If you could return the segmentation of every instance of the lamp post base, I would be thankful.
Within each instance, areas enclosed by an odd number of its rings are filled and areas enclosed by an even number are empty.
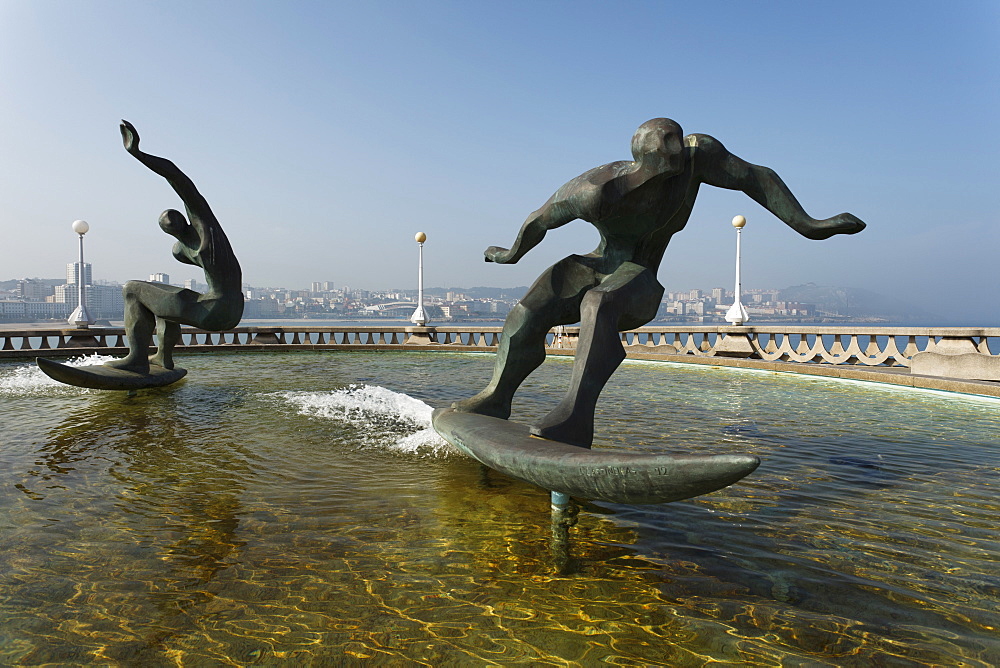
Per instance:
[[[725,316],[725,320],[730,323],[737,326],[741,325],[749,320],[748,312],[741,302],[736,301],[727,312]]]
[[[75,327],[85,329],[96,322],[88,313],[85,306],[78,306],[73,312],[68,319],[68,323]]]

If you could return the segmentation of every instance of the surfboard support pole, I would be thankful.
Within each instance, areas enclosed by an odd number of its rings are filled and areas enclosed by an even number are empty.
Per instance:
[[[556,573],[560,575],[569,575],[574,571],[575,565],[570,553],[570,528],[576,524],[579,508],[575,501],[567,494],[553,491],[551,495],[551,539],[550,548]]]

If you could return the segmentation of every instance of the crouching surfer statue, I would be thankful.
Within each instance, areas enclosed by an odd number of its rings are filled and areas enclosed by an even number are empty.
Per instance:
[[[239,323],[244,306],[241,269],[228,240],[207,202],[189,178],[169,160],[144,153],[139,148],[139,134],[129,122],[121,121],[121,132],[126,150],[150,170],[166,179],[185,204],[188,220],[178,210],[168,209],[160,215],[159,224],[163,231],[177,238],[172,253],[179,262],[202,267],[209,290],[201,294],[185,288],[144,281],[129,281],[123,288],[125,307],[125,325],[130,351],[124,359],[107,362],[107,366],[144,373],[153,364],[169,369],[173,369],[172,351],[180,336],[180,325],[184,324],[212,331],[230,330]],[[152,358],[147,357],[154,326],[158,341],[157,352]]]
[[[593,169],[564,184],[542,207],[528,216],[510,249],[494,246],[485,251],[485,260],[502,264],[515,263],[542,240],[547,232],[580,218],[595,226],[600,234],[600,246],[589,254],[568,256],[545,271],[506,318],[492,379],[477,396],[453,404],[454,411],[508,419],[515,390],[544,361],[546,334],[554,326],[581,322],[580,335],[569,390],[556,408],[530,428],[530,434],[589,449],[593,439],[595,406],[602,388],[626,356],[618,332],[642,326],[656,315],[664,289],[657,281],[656,273],[669,240],[687,224],[700,186],[704,184],[743,192],[802,235],[815,240],[862,231],[866,224],[848,212],[820,221],[809,216],[774,170],[748,163],[729,152],[719,141],[703,133],[684,136],[679,124],[661,117],[642,124],[631,139],[633,161],[617,161]]]
[[[178,210],[168,209],[160,215],[159,224],[163,231],[177,239],[172,253],[179,262],[202,267],[209,290],[203,294],[185,288],[145,281],[129,281],[123,288],[125,307],[125,328],[130,350],[126,357],[104,363],[104,367],[70,367],[47,360],[39,360],[39,365],[47,374],[65,383],[100,389],[121,389],[130,390],[172,383],[187,373],[182,369],[175,369],[172,352],[180,338],[180,326],[184,324],[212,331],[230,330],[240,322],[244,306],[241,269],[228,240],[208,203],[188,177],[170,160],[147,154],[139,149],[139,134],[131,123],[123,120],[120,127],[125,149],[150,170],[166,179],[184,203],[188,219]],[[149,350],[154,330],[158,340],[156,353],[149,358]]]

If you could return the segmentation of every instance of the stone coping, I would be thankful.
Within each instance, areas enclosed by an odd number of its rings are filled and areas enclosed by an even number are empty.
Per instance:
[[[914,388],[936,390],[1000,398],[1000,382],[958,379],[912,374],[907,367],[861,367],[849,365],[806,364],[720,357],[693,357],[689,355],[664,355],[630,352],[627,358],[644,360],[752,369],[782,373],[789,373],[882,383]]]

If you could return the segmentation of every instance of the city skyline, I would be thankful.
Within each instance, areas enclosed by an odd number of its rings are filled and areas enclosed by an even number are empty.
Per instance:
[[[121,147],[118,119],[134,121],[146,151],[172,159],[190,176],[214,208],[251,284],[305,286],[316,280],[404,290],[416,285],[417,231],[424,231],[427,286],[527,286],[549,263],[598,245],[595,229],[580,220],[553,232],[516,266],[483,263],[483,248],[511,244],[521,221],[564,182],[601,163],[629,158],[629,138],[639,123],[656,116],[674,117],[686,131],[712,134],[738,156],[776,169],[811,215],[824,218],[848,210],[869,223],[860,235],[814,242],[803,239],[742,194],[704,186],[689,226],[668,247],[659,279],[669,289],[731,284],[733,268],[733,215],[745,214],[743,284],[867,286],[904,301],[948,300],[957,319],[993,321],[1000,293],[993,269],[1000,231],[990,220],[996,198],[990,165],[1000,145],[997,118],[1000,6],[974,1],[953,8],[918,2],[899,8],[848,2],[829,7],[780,2],[759,6],[709,2],[685,7],[662,3],[543,5],[515,2],[499,7],[445,3],[242,3],[146,2],[0,3],[0,147],[0,219],[6,242],[0,250],[0,273],[10,278],[59,274],[76,251],[72,220],[87,219],[86,253],[98,279],[123,282],[163,272],[177,282],[205,280],[198,270],[174,262],[156,216],[181,202],[165,183],[136,165]]]
[[[831,318],[859,322],[919,322],[926,326],[966,325],[995,326],[997,320],[957,323],[939,311],[941,305],[905,303],[866,289],[806,284],[781,288],[743,287],[742,299],[755,320],[777,317],[784,320],[798,318],[808,322]],[[324,312],[333,317],[356,318],[365,314],[408,318],[405,306],[412,310],[416,304],[418,290],[414,286],[371,291],[357,284],[337,286],[331,281],[312,281],[310,288],[243,284],[246,303],[243,319],[321,317]],[[56,304],[62,304],[67,311],[77,305],[75,281],[80,268],[67,264],[65,280],[38,277],[0,280],[0,322],[20,319],[24,316],[42,320],[62,317]],[[476,286],[433,286],[425,289],[427,302],[433,310],[436,321],[487,315],[502,318],[527,290],[527,285],[504,288]],[[722,286],[665,290],[656,321],[673,319],[718,322],[734,300],[734,292]],[[120,319],[123,306],[121,284],[96,278],[87,290],[87,305],[102,318]],[[164,273],[150,275],[149,281],[168,283],[194,290],[203,290],[207,287],[190,278],[178,283]],[[91,263],[86,263],[85,275],[90,278]],[[31,304],[40,301],[49,303],[51,308]]]

